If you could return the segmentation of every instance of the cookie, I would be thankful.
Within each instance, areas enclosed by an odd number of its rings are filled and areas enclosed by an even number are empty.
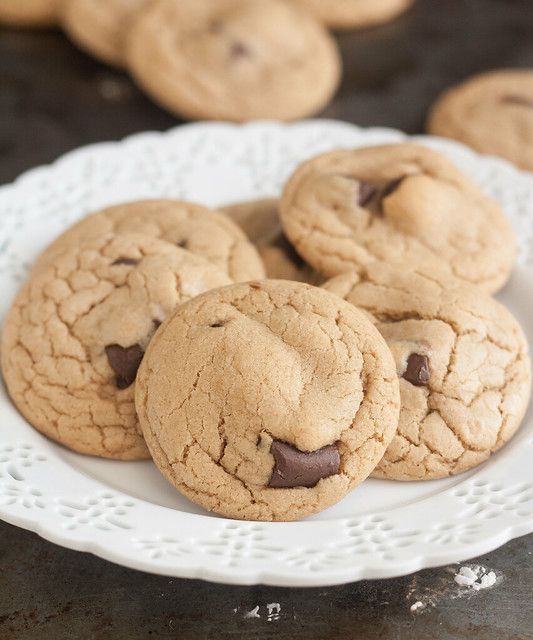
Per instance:
[[[63,4],[60,19],[62,27],[70,38],[85,51],[104,62],[117,66],[122,66],[124,62],[124,51],[126,34],[130,22],[136,13],[148,0],[69,0]]]
[[[505,307],[473,286],[464,284],[430,265],[416,271],[408,264],[386,265],[380,262],[361,271],[341,274],[323,286],[365,311],[385,338],[394,357],[400,382],[401,408],[398,431],[373,476],[398,480],[425,480],[441,478],[463,472],[485,461],[512,437],[523,419],[530,398],[531,376],[527,341],[517,321]]]
[[[37,268],[44,262],[53,261],[57,249],[76,243],[83,239],[109,234],[136,233],[160,238],[205,258],[228,274],[233,281],[242,281],[264,278],[264,267],[256,250],[240,229],[222,214],[192,203],[172,200],[148,200],[113,206],[88,216],[69,229],[51,244],[38,260]]]
[[[193,119],[217,119],[239,121],[261,118],[291,120],[314,114],[327,105],[339,84],[341,64],[337,45],[319,22],[299,8],[278,0],[170,0],[149,4],[138,17],[129,33],[127,56],[130,70],[139,84],[159,104],[180,116]]]
[[[159,325],[175,306],[208,289],[228,284],[230,280],[223,272],[203,258],[155,238],[126,234],[118,236],[108,235],[58,249],[54,262],[44,265],[33,273],[18,295],[6,319],[2,337],[2,370],[9,393],[16,406],[32,425],[47,436],[78,452],[123,460],[148,458],[149,454],[139,429],[134,404],[134,383],[137,370],[147,345]]]
[[[51,26],[56,24],[58,0],[0,0],[0,24],[5,24],[17,27],[42,27]]]
[[[313,14],[328,26],[337,29],[363,28],[389,22],[405,11],[412,5],[414,0],[295,0],[291,0]]]
[[[253,243],[257,246],[265,267],[268,279],[280,279],[304,282],[317,285],[323,282],[323,277],[300,257],[284,235],[279,220],[277,199],[264,199],[236,204],[225,207],[221,210],[241,227]]]
[[[221,211],[240,227],[254,245],[264,245],[281,233],[281,229],[278,212],[278,198],[266,198],[264,199],[247,201],[221,207]]]
[[[294,520],[322,510],[336,502],[368,476],[378,462],[396,430],[399,407],[398,382],[392,358],[383,339],[363,314],[331,293],[300,283],[268,280],[261,283],[237,284],[210,292],[180,307],[155,336],[140,367],[136,387],[136,405],[145,438],[157,467],[182,494],[211,511],[230,517],[257,520]]]
[[[448,160],[436,151],[413,144],[397,144],[338,151],[321,155],[303,164],[291,177],[285,188],[280,207],[280,217],[285,233],[300,255],[318,271],[328,276],[363,267],[375,260],[387,262],[408,256],[412,266],[431,264],[437,260],[444,261],[455,276],[488,292],[498,291],[508,280],[516,254],[516,242],[510,224],[497,203],[485,195]]]
[[[494,71],[475,76],[446,92],[435,104],[428,119],[428,131],[433,134],[454,139],[464,143],[481,153],[498,155],[529,171],[533,171],[533,69],[514,69]]]

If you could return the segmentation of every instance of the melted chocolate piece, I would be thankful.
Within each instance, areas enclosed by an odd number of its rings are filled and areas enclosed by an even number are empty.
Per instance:
[[[162,323],[163,322],[157,319],[154,319],[153,322],[154,327],[154,331],[158,331],[157,330],[161,325]]]
[[[402,176],[398,178],[391,181],[385,185],[382,191],[381,196],[382,200],[393,193],[407,176]]]
[[[138,344],[125,348],[116,344],[105,346],[105,350],[110,367],[112,368],[116,375],[116,386],[120,389],[125,389],[131,385],[135,380],[138,369],[144,355],[144,351]]]
[[[136,265],[140,262],[139,261],[138,259],[127,258],[123,257],[124,258],[119,258],[112,263],[112,266],[119,265],[132,265],[130,266]]]
[[[425,386],[429,383],[430,375],[429,360],[427,356],[416,354],[411,354],[408,359],[407,368],[403,376],[404,379],[416,386]]]
[[[514,95],[505,96],[502,100],[502,103],[516,105],[531,108],[533,108],[533,99],[524,96]]]
[[[274,457],[275,463],[271,478],[268,486],[275,488],[313,487],[323,478],[338,474],[340,467],[340,455],[336,445],[329,445],[312,452],[303,452],[288,444],[278,440],[273,440],[270,451]]]
[[[188,241],[185,239],[184,239],[177,242],[176,245],[181,248],[187,248],[188,244]]]
[[[359,196],[358,203],[360,206],[364,206],[370,202],[377,192],[376,186],[370,183],[363,181],[359,181]]]
[[[232,44],[230,52],[232,58],[245,58],[250,56],[252,51],[242,43],[237,41]]]

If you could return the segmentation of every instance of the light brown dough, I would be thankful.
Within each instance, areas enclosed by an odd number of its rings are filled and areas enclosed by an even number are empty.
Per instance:
[[[415,266],[431,264],[438,260],[447,264],[453,275],[490,293],[500,289],[507,281],[512,269],[516,252],[516,241],[510,224],[497,203],[485,195],[446,158],[437,152],[415,144],[398,144],[337,151],[316,157],[300,166],[287,183],[281,200],[280,217],[285,233],[298,252],[316,269],[327,276],[361,268],[376,260],[386,262],[404,260]]]
[[[505,307],[476,288],[457,281],[431,265],[418,272],[405,263],[394,265],[375,264],[360,272],[341,274],[323,286],[365,311],[385,338],[395,358],[400,384],[402,406],[398,431],[373,476],[399,480],[428,480],[460,473],[481,463],[508,441],[519,427],[529,403],[531,388],[531,375],[527,341],[518,323]],[[411,354],[427,357],[429,365],[429,383],[418,386],[404,378]]]
[[[2,338],[1,360],[4,379],[13,402],[32,425],[46,435],[78,452],[125,460],[148,458],[149,454],[139,429],[134,404],[134,384],[119,384],[119,374],[111,368],[106,348],[113,345],[127,349],[140,350],[140,358],[161,321],[179,304],[210,288],[228,284],[230,280],[224,273],[201,257],[157,239],[128,234],[117,236],[104,236],[58,249],[54,260],[33,273],[18,295],[5,321]]]
[[[261,283],[238,284],[213,291],[181,306],[156,335],[146,354],[137,378],[136,403],[143,432],[157,467],[180,492],[207,509],[229,517],[257,520],[294,520],[322,510],[336,502],[368,476],[378,462],[396,430],[399,406],[398,382],[392,357],[380,335],[362,313],[332,294],[301,283],[268,280]],[[340,457],[340,472],[320,479],[314,487],[276,488],[268,487],[275,463],[270,450],[273,440],[285,442],[306,453],[336,444]]]

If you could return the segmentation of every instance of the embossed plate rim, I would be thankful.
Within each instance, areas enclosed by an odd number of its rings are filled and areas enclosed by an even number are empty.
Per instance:
[[[515,445],[505,448],[495,459],[451,488],[408,505],[360,517],[290,523],[247,523],[182,512],[126,495],[70,466],[50,443],[21,420],[2,391],[0,398],[0,519],[35,532],[50,541],[69,548],[87,552],[128,567],[158,574],[237,584],[268,584],[280,586],[322,586],[369,578],[384,578],[402,575],[424,568],[459,561],[487,552],[515,537],[533,532],[533,483],[527,470],[533,441],[531,416],[519,433]],[[137,133],[120,142],[97,143],[67,153],[52,164],[27,171],[12,184],[0,187],[0,215],[4,224],[0,234],[0,281],[12,292],[25,271],[15,247],[23,210],[28,217],[26,224],[42,224],[47,202],[60,197],[61,206],[52,222],[62,225],[66,210],[75,210],[76,216],[106,200],[107,184],[122,176],[131,188],[135,171],[157,170],[150,178],[149,193],[180,195],[173,182],[180,171],[195,180],[193,156],[202,140],[227,150],[232,168],[243,171],[243,157],[251,153],[249,183],[254,184],[252,197],[271,196],[300,153],[298,144],[311,155],[320,149],[405,140],[404,133],[386,128],[363,129],[337,121],[316,120],[287,125],[265,122],[236,125],[221,123],[195,123],[160,132]],[[504,160],[480,156],[456,142],[418,135],[413,139],[451,153],[466,171],[490,188],[497,183],[501,198],[510,205],[523,243],[516,279],[533,283],[533,224],[529,237],[527,213],[533,206],[533,175],[517,170]],[[268,166],[269,146],[278,154],[279,166]],[[428,527],[425,516],[430,507],[437,515]],[[212,159],[207,152],[206,171]],[[166,164],[157,166],[162,157]]]

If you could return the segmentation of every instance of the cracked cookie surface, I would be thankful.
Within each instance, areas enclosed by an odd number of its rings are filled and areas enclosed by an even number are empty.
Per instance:
[[[86,239],[111,234],[136,233],[155,238],[159,238],[207,259],[226,273],[234,281],[243,281],[263,278],[265,274],[261,259],[256,250],[239,227],[221,213],[193,203],[173,200],[147,200],[113,206],[89,215],[63,233],[41,255],[34,270],[38,270],[43,263],[53,261],[58,250]]]
[[[51,438],[79,452],[118,459],[148,459],[149,454],[139,429],[134,404],[134,382],[137,369],[149,341],[159,325],[177,305],[210,288],[226,285],[231,281],[224,273],[204,259],[158,239],[131,234],[105,236],[57,250],[54,261],[43,266],[32,274],[17,296],[4,324],[1,353],[3,375],[10,395],[16,406],[32,425]]]
[[[393,359],[383,339],[363,314],[337,296],[306,284],[269,280],[228,286],[201,296],[182,306],[166,322],[151,343],[139,371],[136,388],[136,405],[146,442],[159,469],[180,492],[207,509],[229,517],[258,520],[294,520],[319,511],[335,503],[369,475],[382,456],[396,429],[399,409],[399,389]]]
[[[430,264],[440,260],[447,264],[453,275],[492,293],[500,289],[509,278],[516,252],[516,241],[511,227],[498,204],[486,196],[442,155],[430,149],[414,144],[397,144],[338,151],[319,156],[303,164],[291,177],[285,188],[280,207],[280,217],[285,233],[300,254],[316,269],[327,276],[361,268],[376,260],[386,262],[408,258],[413,266]]]
[[[128,26],[135,15],[149,0],[69,0],[61,4],[60,24],[71,39],[87,52],[105,62],[118,66],[123,66],[125,41]]]
[[[533,171],[533,71],[526,69],[510,69],[494,71],[475,76],[444,93],[433,107],[428,120],[428,131],[433,134],[450,138],[463,142],[481,153],[498,155],[529,171]]]
[[[413,0],[294,0],[290,0],[308,10],[327,25],[331,27],[340,29],[363,28],[388,22],[404,12],[413,4]]]
[[[215,119],[239,121],[261,118],[293,120],[318,112],[328,103],[339,83],[341,64],[337,45],[321,24],[305,11],[280,0],[180,0],[176,2],[157,2],[149,4],[140,14],[129,33],[127,52],[130,71],[142,87],[161,105],[173,112],[191,119]]]
[[[9,25],[25,27],[31,26],[40,27],[50,26],[55,24],[57,20],[58,6],[59,0],[0,0],[0,23],[4,23]]]
[[[367,312],[388,343],[395,359],[399,378],[402,405],[398,430],[383,459],[374,472],[373,476],[401,480],[420,480],[440,478],[462,472],[483,462],[510,439],[521,423],[529,402],[531,378],[527,341],[518,323],[507,309],[492,298],[430,267],[423,270],[412,269],[408,264],[390,265],[376,264],[362,271],[343,274],[329,281],[323,287]]]
[[[263,261],[268,278],[290,280],[316,285],[320,284],[325,279],[299,256],[284,234],[280,224],[278,211],[279,199],[272,198],[245,202],[224,207],[221,210],[240,226],[252,242],[256,246]]]

